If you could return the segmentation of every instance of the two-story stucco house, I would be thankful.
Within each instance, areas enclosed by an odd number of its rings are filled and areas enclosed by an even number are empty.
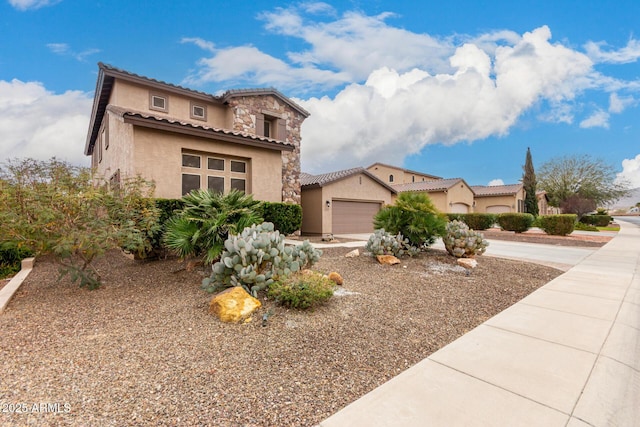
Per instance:
[[[156,183],[155,197],[178,198],[192,190],[199,188],[227,192],[231,189],[242,190],[260,200],[301,203],[300,172],[300,126],[310,113],[275,89],[230,90],[219,96],[197,91],[145,77],[100,63],[93,106],[84,153],[92,158],[92,166],[99,174],[115,185],[126,177],[141,176]]]

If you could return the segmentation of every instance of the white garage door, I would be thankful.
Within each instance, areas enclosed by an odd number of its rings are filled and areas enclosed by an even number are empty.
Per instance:
[[[488,212],[486,213],[507,213],[511,212],[511,210],[509,206],[505,205],[495,205],[491,206],[488,206],[486,211]]]
[[[468,213],[469,208],[467,204],[461,203],[456,203],[452,204],[450,212],[453,213]]]
[[[381,209],[381,203],[369,202],[343,201],[332,201],[332,234],[365,233],[373,232],[373,217]]]

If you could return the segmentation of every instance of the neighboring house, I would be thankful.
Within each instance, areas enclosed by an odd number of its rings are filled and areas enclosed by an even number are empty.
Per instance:
[[[381,163],[375,163],[366,168],[366,169],[384,182],[391,185],[404,184],[436,180],[443,179],[440,177],[427,174]]]
[[[391,203],[396,190],[382,181],[363,167],[327,173],[319,175],[301,174],[302,202],[303,215],[302,228],[302,234],[326,236],[332,234],[365,233],[373,233],[373,216],[385,205]]]
[[[475,193],[475,207],[474,211],[480,213],[499,213],[524,212],[524,198],[525,194],[523,186],[520,182],[519,184],[492,186],[473,186],[471,187]]]
[[[155,182],[155,197],[178,198],[192,190],[199,188],[227,192],[231,189],[242,190],[261,200],[300,203],[300,126],[310,113],[274,89],[230,90],[219,96],[209,94],[151,79],[100,63],[93,106],[84,153],[92,157],[92,167],[115,186],[126,177],[140,176]]]
[[[437,209],[446,213],[468,213],[472,212],[474,201],[474,192],[470,186],[461,178],[446,179],[428,180],[410,183],[393,185],[393,188],[399,193],[409,191],[427,193]]]
[[[558,214],[560,213],[560,209],[556,207],[549,206],[549,200],[546,191],[536,191],[536,195],[538,204],[539,215],[547,215]]]

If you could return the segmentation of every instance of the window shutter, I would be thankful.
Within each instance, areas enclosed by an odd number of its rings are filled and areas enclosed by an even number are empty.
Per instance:
[[[256,136],[264,136],[264,115],[262,114],[256,114]]]
[[[286,140],[286,123],[284,119],[278,119],[277,122],[277,132],[275,136],[276,139],[284,141]]]

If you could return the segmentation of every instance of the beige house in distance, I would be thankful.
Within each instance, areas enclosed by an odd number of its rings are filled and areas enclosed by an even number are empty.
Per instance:
[[[524,203],[525,193],[522,182],[518,184],[491,186],[473,186],[471,187],[475,193],[475,212],[480,213],[505,213],[524,212]]]
[[[368,171],[384,182],[390,185],[404,184],[442,179],[443,178],[437,176],[389,165],[381,163],[375,163],[366,168]]]
[[[443,179],[394,185],[393,188],[399,193],[410,191],[426,193],[430,198],[438,210],[444,213],[469,213],[473,212],[474,200],[474,192],[470,186],[461,178],[453,178],[449,179]]]
[[[301,173],[303,219],[302,224],[302,234],[309,235],[323,235],[358,233],[373,233],[373,217],[384,205],[392,203],[396,190],[382,181],[362,167],[316,175]]]
[[[124,178],[139,175],[156,183],[155,196],[163,198],[178,198],[192,190],[200,188],[226,192],[237,189],[253,195],[256,199],[268,201],[301,203],[300,172],[300,126],[310,113],[274,89],[230,90],[219,96],[209,94],[144,77],[99,62],[99,71],[88,133],[84,153],[92,158],[92,167],[115,186]]]

